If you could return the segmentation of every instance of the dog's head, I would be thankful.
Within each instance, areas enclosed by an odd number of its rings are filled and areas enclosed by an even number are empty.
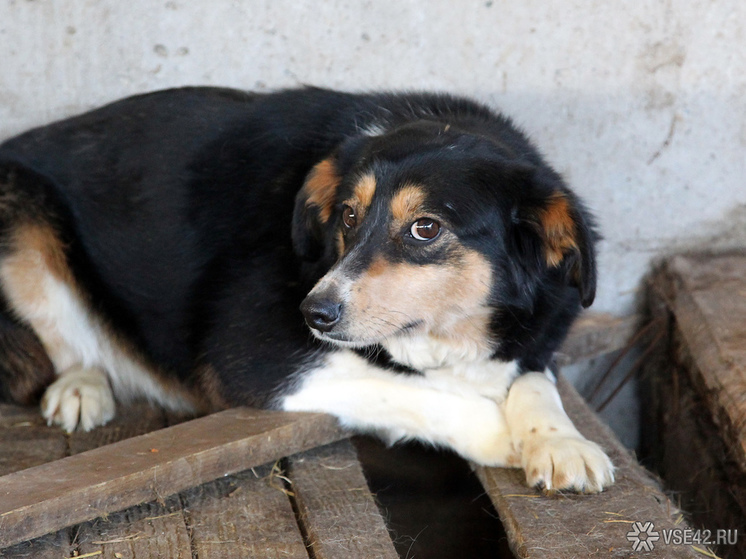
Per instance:
[[[344,143],[334,154],[313,167],[296,199],[293,232],[295,250],[303,259],[327,262],[328,272],[317,282],[300,307],[314,334],[323,340],[350,347],[367,346],[416,332],[447,337],[459,331],[462,336],[487,336],[496,312],[516,310],[530,313],[539,292],[549,283],[558,284],[562,294],[575,289],[585,307],[594,299],[596,279],[592,223],[580,203],[556,174],[533,155],[519,161],[515,146],[438,122],[417,122],[374,137],[363,136]]]

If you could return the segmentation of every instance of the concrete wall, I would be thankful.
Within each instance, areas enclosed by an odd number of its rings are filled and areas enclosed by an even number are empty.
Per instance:
[[[595,210],[606,238],[601,253],[601,283],[596,309],[622,313],[630,311],[642,276],[656,256],[708,239],[722,245],[746,241],[746,7],[744,0],[644,0],[633,2],[514,0],[312,0],[5,0],[0,5],[0,139],[27,128],[81,111],[125,95],[182,84],[217,84],[257,90],[308,84],[355,90],[377,88],[423,88],[466,93],[506,111],[533,137],[551,161]]]

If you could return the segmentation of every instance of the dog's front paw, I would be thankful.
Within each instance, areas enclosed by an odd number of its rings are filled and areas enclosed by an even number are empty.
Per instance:
[[[602,449],[595,443],[579,436],[539,436],[523,442],[522,465],[525,471],[528,485],[542,488],[547,491],[565,490],[588,493],[597,493],[614,482],[614,466]]]
[[[505,433],[493,434],[493,436],[475,439],[470,441],[462,440],[458,445],[454,445],[459,454],[465,458],[480,465],[492,467],[516,467],[520,465],[520,455],[515,449],[509,437]]]
[[[483,399],[484,406],[489,413],[485,413],[479,421],[468,422],[446,442],[463,457],[480,465],[495,467],[514,467],[520,465],[520,454],[516,450],[504,420],[495,403],[490,400]],[[476,412],[481,408],[476,401],[471,411]],[[468,416],[473,419],[476,415]],[[456,424],[457,420],[451,423]]]
[[[98,368],[86,368],[75,366],[63,372],[57,380],[47,388],[41,403],[42,414],[49,424],[58,424],[68,433],[72,432],[79,426],[84,432],[104,424],[113,418],[115,413],[115,402],[105,372]]]

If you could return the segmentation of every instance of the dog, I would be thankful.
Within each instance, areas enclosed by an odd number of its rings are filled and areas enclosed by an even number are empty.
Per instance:
[[[0,145],[0,397],[24,404],[40,400],[43,417],[68,431],[93,429],[114,417],[115,403],[141,397],[172,410],[203,412],[239,405],[334,414],[348,429],[377,434],[390,442],[412,439],[453,450],[478,464],[524,468],[528,484],[548,490],[599,492],[614,482],[614,467],[602,449],[581,435],[564,412],[549,367],[554,353],[580,309],[593,303],[596,285],[596,226],[586,207],[508,118],[470,100],[438,93],[345,93],[311,87],[261,94],[220,88],[194,87],[167,90],[127,98],[81,115],[26,132]]]

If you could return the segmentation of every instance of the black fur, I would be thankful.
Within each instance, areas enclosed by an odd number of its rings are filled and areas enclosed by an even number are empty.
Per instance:
[[[270,396],[284,390],[287,377],[312,362],[324,348],[311,338],[298,307],[310,288],[335,262],[333,237],[338,227],[338,207],[328,225],[319,223],[319,215],[295,198],[315,164],[331,156],[342,180],[337,204],[349,182],[362,169],[374,169],[381,185],[416,180],[429,185],[429,202],[445,211],[461,243],[489,260],[499,279],[492,288],[492,333],[500,342],[494,358],[519,361],[523,370],[543,370],[581,307],[592,302],[595,291],[595,232],[589,213],[508,119],[468,100],[442,95],[412,94],[349,94],[311,88],[262,95],[215,88],[182,88],[128,98],[89,113],[25,133],[0,145],[0,163],[6,189],[37,193],[33,209],[53,221],[69,248],[68,259],[77,281],[90,296],[94,310],[160,368],[189,385],[196,385],[195,372],[208,365],[217,373],[222,398],[229,404],[267,404]],[[557,267],[548,265],[543,255],[545,240],[536,217],[554,191],[569,199],[578,242]],[[424,262],[449,258],[448,253],[419,255],[401,253],[388,256]],[[383,137],[361,133],[371,125],[388,131]],[[2,230],[12,228],[13,214],[4,213]],[[367,352],[386,362],[379,350]]]

